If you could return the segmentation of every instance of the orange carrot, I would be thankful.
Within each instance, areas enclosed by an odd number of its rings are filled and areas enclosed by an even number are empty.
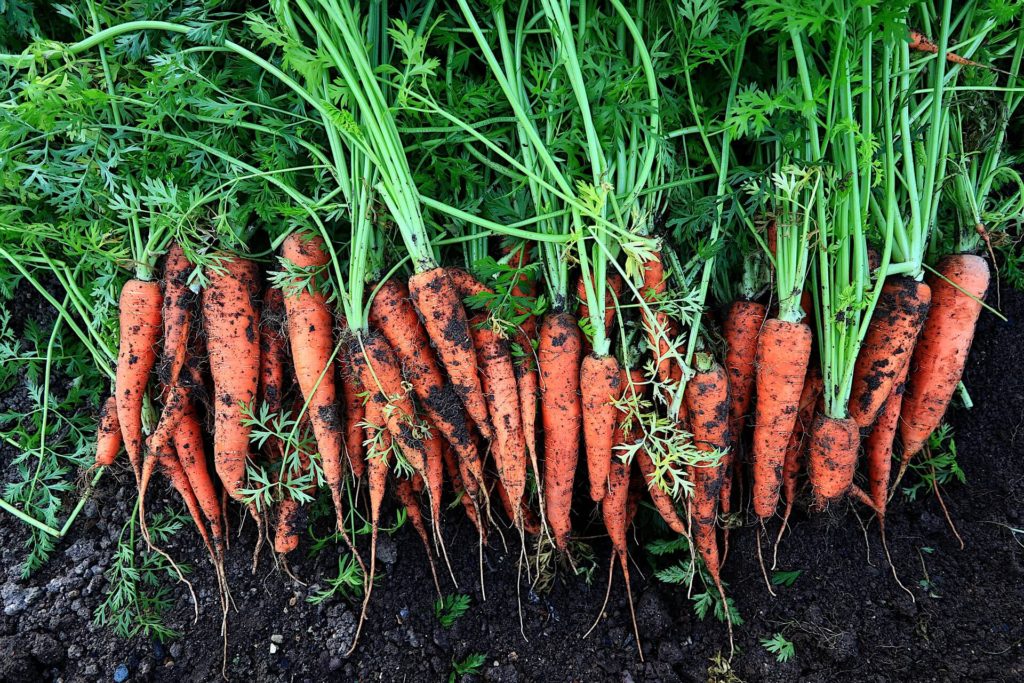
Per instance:
[[[853,418],[837,418],[819,413],[815,419],[810,435],[810,443],[808,457],[808,475],[815,494],[816,503],[820,508],[839,499],[847,493],[852,485],[860,442],[859,429]]]
[[[428,335],[435,347],[459,398],[481,433],[488,439],[493,438],[493,432],[488,421],[487,407],[479,377],[476,371],[472,342],[466,314],[454,284],[446,271],[441,267],[410,276],[408,285],[413,303],[422,318]]]
[[[898,427],[909,364],[905,364],[902,373],[896,380],[869,434],[864,442],[864,449],[868,479],[868,487],[872,506],[879,518],[880,523],[884,523],[889,493],[889,481],[893,456],[893,446]]]
[[[250,269],[243,259],[226,256],[219,265],[208,272],[208,285],[202,293],[203,318],[214,388],[214,458],[216,471],[228,495],[235,500],[241,499],[241,490],[245,481],[251,428],[244,425],[241,405],[252,405],[258,388],[260,358],[257,319],[251,295],[254,285],[248,280]],[[253,506],[250,511],[259,518]]]
[[[640,470],[642,474],[652,501],[662,518],[673,532],[683,535],[687,534],[686,525],[680,517],[671,495],[660,487],[655,466],[646,450],[640,449],[636,454]]]
[[[421,509],[414,493],[412,484],[409,479],[396,477],[395,481],[397,498],[407,512],[407,516],[417,534],[420,538],[426,552],[437,594],[440,598],[441,592],[431,549],[430,539],[426,530]]]
[[[606,493],[609,467],[611,463],[616,410],[615,402],[621,396],[623,385],[619,364],[614,356],[598,356],[592,353],[584,358],[581,365],[579,385],[581,392],[582,420],[591,498],[595,502],[600,502]]]
[[[480,518],[477,512],[477,508],[469,494],[465,490],[454,452],[448,444],[442,443],[442,452],[444,459],[446,471],[456,495],[461,501],[466,514],[477,529],[482,542],[486,544],[486,527],[480,522]]]
[[[471,319],[471,329],[484,391],[495,436],[492,449],[499,477],[510,501],[511,510],[518,512],[525,493],[526,479],[526,449],[514,369],[507,342],[490,326],[486,316],[481,314]],[[522,519],[518,515],[514,520],[517,527],[522,528]]]
[[[909,33],[909,49],[938,55],[939,47],[936,43],[917,31],[911,30]],[[966,66],[989,68],[977,62],[972,61],[952,52],[946,52],[946,60],[951,63]]]
[[[219,563],[219,554],[212,543],[204,522],[201,507],[196,495],[192,488],[182,465],[172,452],[165,452],[159,456],[159,463],[165,475],[181,496],[203,541],[215,564]],[[140,498],[140,511],[142,509]]]
[[[796,421],[800,397],[811,349],[811,330],[806,324],[783,321],[775,318],[766,321],[758,337],[756,390],[758,396],[753,446],[753,509],[762,520],[774,514],[778,502],[786,449]]]
[[[651,258],[643,263],[643,287],[641,294],[644,301],[652,311],[653,315],[641,308],[645,328],[652,351],[656,350],[657,373],[660,380],[666,383],[670,378],[669,340],[670,334],[669,317],[661,308],[661,299],[668,287],[660,254],[654,253]]]
[[[804,383],[799,402],[797,418],[786,452],[783,470],[783,484],[782,489],[785,508],[779,535],[780,539],[788,523],[796,499],[798,478],[807,445],[806,434],[811,430],[817,405],[823,390],[823,380],[817,365],[810,365]]]
[[[613,271],[608,275],[605,296],[605,314],[604,325],[607,334],[611,329],[615,314],[614,302],[622,296],[624,281],[617,271]],[[577,282],[577,297],[579,301],[577,316],[579,320],[589,319],[590,311],[587,303],[585,285],[581,275]]]
[[[177,457],[206,520],[210,525],[214,546],[219,555],[223,553],[224,541],[224,533],[222,525],[222,511],[218,494],[208,468],[203,441],[203,431],[190,400],[175,431],[173,442]]]
[[[531,317],[531,331],[527,331],[525,322],[517,332],[514,341],[520,348],[521,354],[513,357],[514,368],[521,414],[522,426],[526,447],[535,477],[540,481],[540,473],[538,463],[536,437],[536,421],[538,405],[539,381],[535,352],[531,342],[536,336],[536,324]]]
[[[334,320],[323,293],[317,285],[311,284],[298,291],[285,291],[284,302],[287,318],[287,330],[296,380],[303,396],[321,457],[325,480],[333,498],[339,532],[345,534],[343,493],[344,479],[344,467],[341,424],[337,408],[334,367],[332,359],[335,347],[333,336]],[[289,235],[281,245],[281,259],[295,266],[304,269],[322,268],[330,262],[321,237],[299,232]]]
[[[547,519],[553,530],[555,543],[560,550],[565,551],[571,526],[570,511],[574,476],[578,458],[581,415],[579,391],[581,344],[581,334],[575,318],[568,312],[549,312],[543,319],[539,335],[538,357],[540,373],[542,422],[544,429],[545,468],[543,485]]]
[[[348,352],[343,350],[339,355],[339,372],[343,398],[343,406],[345,413],[345,434],[344,441],[350,467],[356,479],[362,479],[366,469],[365,455],[363,441],[363,430],[361,425],[365,412],[365,405],[362,397],[363,389],[361,384],[352,369],[351,360]]]
[[[540,526],[538,518],[530,508],[525,498],[521,499],[518,511],[514,510],[509,494],[499,478],[494,483],[498,496],[506,515],[513,524],[522,524],[524,532],[531,535],[537,535],[540,531]]]
[[[938,275],[929,277],[932,294],[932,306],[911,361],[909,379],[903,401],[900,432],[904,450],[904,458],[910,459],[922,448],[942,420],[956,386],[962,376],[982,306],[980,302],[987,292],[990,276],[987,262],[979,256],[963,254],[942,258],[936,269]]]
[[[898,377],[905,374],[918,336],[927,317],[931,301],[931,290],[927,284],[905,277],[891,277],[885,282],[855,365],[848,410],[850,415],[862,429],[868,427],[875,419],[884,402],[891,393]]]
[[[262,405],[272,414],[280,413],[283,407],[283,400],[286,389],[285,384],[285,371],[288,364],[288,349],[284,331],[285,322],[284,298],[281,289],[270,287],[265,290],[260,326],[260,347],[261,355],[259,397]]]
[[[121,291],[119,302],[120,337],[115,382],[115,391],[118,421],[121,429],[124,445],[136,477],[137,484],[141,484],[143,439],[142,430],[142,408],[149,377],[157,358],[155,348],[161,333],[161,310],[162,296],[157,282],[133,279],[127,281]]]
[[[92,467],[105,466],[112,466],[122,445],[122,435],[117,414],[116,396],[110,395],[101,407],[98,421],[96,454],[94,463]]]

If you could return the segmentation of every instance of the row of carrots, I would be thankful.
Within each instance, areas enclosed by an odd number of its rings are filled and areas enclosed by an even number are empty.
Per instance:
[[[519,532],[550,539],[561,553],[569,553],[574,483],[582,441],[590,500],[600,504],[612,547],[629,585],[626,536],[643,489],[670,529],[691,539],[724,602],[719,570],[728,548],[727,528],[720,547],[718,518],[731,514],[746,428],[754,425],[750,451],[752,510],[765,523],[784,501],[781,537],[796,499],[800,473],[806,469],[817,508],[850,496],[873,509],[883,530],[896,434],[902,443],[900,475],[942,419],[961,375],[988,283],[988,263],[974,255],[947,256],[925,282],[895,276],[886,283],[856,367],[847,420],[831,419],[820,413],[821,375],[812,359],[812,327],[778,320],[758,301],[733,302],[720,327],[725,344],[721,362],[709,351],[698,353],[674,419],[706,460],[679,473],[644,450],[647,435],[634,407],[682,381],[683,371],[663,346],[679,323],[657,307],[669,286],[658,254],[646,263],[636,287],[645,303],[639,314],[653,362],[626,367],[617,357],[588,353],[580,325],[589,311],[551,310],[538,320],[528,315],[511,334],[484,311],[475,312],[463,302],[492,291],[463,269],[443,268],[380,283],[370,308],[371,332],[353,335],[337,317],[318,279],[283,288],[263,285],[257,263],[225,253],[198,294],[189,283],[195,267],[176,244],[166,255],[162,283],[128,280],[120,299],[121,336],[114,393],[101,413],[96,465],[111,466],[123,442],[139,487],[143,520],[146,490],[158,465],[184,500],[222,577],[228,512],[215,481],[231,499],[243,500],[254,450],[246,408],[260,404],[269,414],[288,413],[313,432],[316,447],[297,454],[304,472],[315,458],[334,504],[338,531],[362,568],[364,562],[346,530],[345,478],[366,482],[373,533],[366,577],[374,576],[377,529],[389,480],[430,555],[430,538],[420,503],[428,509],[433,540],[444,551],[440,528],[443,479],[448,477],[485,543],[493,491]],[[321,238],[298,232],[283,240],[281,260],[313,273],[329,263]],[[274,548],[280,554],[299,545],[298,500],[285,495],[278,503]],[[159,419],[145,436],[143,415],[154,369],[158,380]],[[535,284],[525,274],[529,253],[522,244],[515,256],[524,273],[514,288],[516,296],[529,297]],[[288,445],[274,437],[261,444],[264,462],[279,463]],[[630,315],[623,279],[615,274],[609,292],[619,312]],[[672,497],[669,477],[684,477],[692,483],[692,498]],[[866,489],[853,483],[860,450],[864,451]],[[205,423],[212,428],[213,473],[205,455]],[[538,485],[537,507],[531,507],[526,487],[531,473]],[[265,512],[249,501],[247,508],[262,529]],[[409,464],[412,476],[398,474],[395,452]],[[374,584],[366,579],[363,616]]]

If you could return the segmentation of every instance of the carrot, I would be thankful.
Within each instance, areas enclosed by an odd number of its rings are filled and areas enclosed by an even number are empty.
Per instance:
[[[662,382],[667,382],[671,378],[669,352],[670,320],[667,314],[661,308],[661,299],[668,288],[660,253],[655,253],[642,264],[643,287],[641,294],[644,301],[653,312],[641,308],[646,333],[657,364],[657,375]]]
[[[527,332],[527,324],[522,325],[515,336],[515,342],[520,348],[521,354],[513,357],[513,363],[525,443],[535,477],[540,481],[540,474],[538,462],[536,436],[536,422],[538,407],[539,379],[534,349],[531,341],[536,337],[536,323],[530,318],[532,331]]]
[[[988,288],[990,276],[987,261],[976,255],[963,254],[943,257],[936,269],[938,275],[929,277],[932,294],[932,306],[911,361],[909,379],[903,401],[900,433],[906,460],[920,451],[945,414],[955,388],[962,376],[985,294]]]
[[[581,415],[579,391],[581,344],[581,334],[575,318],[568,312],[550,312],[544,316],[540,329],[538,355],[540,374],[542,423],[544,428],[544,443],[545,461],[543,485],[547,519],[552,528],[556,545],[562,552],[567,549],[568,535],[571,529],[570,512],[574,476],[578,458]]]
[[[517,528],[522,528],[522,520],[518,513],[525,493],[526,479],[526,455],[521,416],[514,370],[507,342],[490,326],[486,315],[480,314],[471,319],[471,329],[484,391],[495,436],[492,445],[492,449],[499,478],[510,501],[510,509],[517,513],[514,521]]]
[[[430,348],[428,336],[411,302],[407,288],[395,278],[382,284],[371,305],[370,320],[384,336],[401,362],[405,375],[430,421],[453,447],[476,484],[481,484],[483,476],[482,463],[466,426],[465,416],[455,388],[444,377]],[[440,493],[440,482],[427,477],[433,491]],[[433,505],[441,505],[438,499]],[[436,448],[429,453],[437,454]],[[435,469],[440,465],[435,460]]]
[[[333,499],[339,533],[345,534],[343,493],[344,479],[344,467],[341,425],[337,407],[333,358],[335,345],[333,337],[334,320],[323,293],[312,284],[297,291],[285,291],[284,304],[287,316],[287,331],[296,380],[306,403],[310,421],[321,457],[324,475]],[[294,266],[305,269],[321,268],[330,262],[321,237],[304,233],[293,233],[284,240],[281,247],[281,258]]]
[[[872,506],[879,518],[880,524],[884,524],[889,494],[889,483],[893,454],[894,441],[898,428],[909,364],[907,364],[893,386],[869,434],[864,441],[864,449],[868,479],[868,488]],[[903,472],[901,460],[901,469],[899,479]]]
[[[686,525],[680,517],[670,494],[660,487],[655,466],[647,451],[641,448],[636,455],[639,467],[642,474],[652,501],[659,514],[673,532],[683,535],[687,534]]]
[[[846,494],[852,485],[860,442],[859,429],[856,422],[851,418],[838,418],[819,413],[815,419],[810,435],[810,441],[808,457],[808,474],[815,495],[816,503],[820,507],[837,500]]]
[[[521,499],[518,511],[514,509],[509,494],[499,478],[495,482],[495,488],[498,494],[499,500],[506,515],[513,524],[522,524],[524,532],[531,535],[537,535],[540,531],[540,522],[527,503],[525,498]]]
[[[288,348],[284,333],[285,315],[283,291],[274,287],[270,287],[265,290],[260,326],[260,350],[261,354],[260,377],[258,392],[261,404],[273,415],[282,412],[284,395],[286,391],[285,382],[286,369],[288,365]]]
[[[413,304],[421,316],[428,335],[435,347],[459,398],[481,433],[488,439],[493,438],[493,431],[488,421],[487,405],[476,369],[472,342],[466,314],[454,284],[444,268],[435,268],[409,277],[408,285]]]
[[[786,528],[793,509],[797,493],[798,476],[802,467],[808,440],[806,436],[812,426],[816,409],[823,390],[823,381],[820,371],[816,365],[810,365],[803,386],[799,402],[797,417],[787,448],[784,461],[782,491],[785,507],[781,526],[775,545],[776,550]]]
[[[773,318],[765,322],[758,338],[757,353],[756,391],[758,396],[753,444],[753,509],[762,520],[774,514],[778,501],[786,449],[796,421],[800,396],[811,350],[811,330],[806,324],[783,321]]]
[[[615,315],[614,301],[621,298],[624,287],[624,281],[619,273],[614,271],[608,275],[608,286],[605,293],[605,315],[604,324],[606,333],[610,331]],[[590,318],[590,311],[587,303],[585,285],[581,275],[577,282],[577,297],[579,301],[577,312],[577,318],[582,321]]]
[[[467,515],[478,531],[482,542],[486,544],[486,527],[481,523],[477,508],[470,495],[466,492],[455,455],[449,444],[443,443],[442,450],[446,471],[453,488]]]
[[[724,364],[729,377],[730,399],[730,430],[732,437],[731,449],[723,456],[722,464],[724,473],[720,502],[723,516],[730,514],[734,463],[737,452],[741,444],[744,429],[753,396],[756,377],[755,364],[759,334],[766,318],[767,310],[764,305],[754,301],[737,300],[731,306],[723,324],[723,335],[726,345]]]
[[[614,356],[598,356],[592,353],[584,357],[580,370],[580,381],[583,431],[590,487],[590,497],[595,502],[601,502],[607,490],[608,469],[611,462],[616,410],[615,404],[622,392],[623,386],[619,364]]]
[[[118,421],[116,399],[112,393],[101,406],[98,422],[96,456],[92,467],[107,466],[113,465],[123,442],[121,429]]]
[[[343,398],[343,406],[345,414],[345,431],[344,442],[349,464],[354,475],[357,479],[362,479],[366,469],[365,454],[364,450],[362,422],[365,414],[365,406],[362,396],[363,388],[352,368],[350,356],[344,351],[339,353],[339,372]]]
[[[899,377],[904,376],[920,331],[927,317],[931,301],[931,288],[925,283],[901,276],[888,278],[883,287],[855,365],[848,410],[850,415],[862,429],[868,427],[875,419]]]
[[[202,292],[202,311],[214,388],[214,458],[216,471],[228,495],[235,500],[241,500],[241,489],[245,480],[251,428],[244,425],[241,405],[252,405],[258,387],[260,358],[256,311],[251,296],[253,284],[247,280],[251,271],[244,260],[236,257],[225,257],[218,268],[211,269],[208,275],[209,284]],[[249,509],[258,520],[255,507]]]
[[[430,544],[430,540],[425,526],[421,509],[414,493],[412,484],[409,479],[396,477],[395,480],[397,497],[406,510],[408,518],[423,544],[431,570],[433,581],[439,598],[442,596]]]
[[[164,474],[182,498],[203,541],[209,553],[215,564],[219,564],[219,555],[215,550],[204,522],[201,507],[181,463],[174,453],[165,449],[149,460],[158,462]],[[140,496],[140,514],[144,519],[144,501]]]
[[[157,282],[132,279],[127,281],[122,289],[119,300],[119,348],[115,379],[115,389],[117,416],[123,438],[124,445],[136,477],[137,484],[141,484],[143,439],[142,432],[142,408],[149,377],[157,358],[155,348],[161,333],[161,312],[162,296]]]
[[[440,534],[441,509],[444,465],[443,456],[444,442],[436,429],[427,416],[424,420],[427,428],[427,433],[423,440],[424,450],[426,458],[425,476],[425,484],[428,489],[428,499],[431,510],[432,523]]]
[[[277,522],[274,538],[274,551],[279,554],[286,554],[298,548],[302,526],[300,516],[302,505],[292,496],[282,497],[277,506]],[[308,472],[312,455],[303,449],[298,451],[299,465],[299,477]],[[307,430],[311,429],[308,413],[302,413],[300,420],[302,429]],[[297,414],[301,413],[303,402],[298,399],[292,413]],[[305,492],[311,496],[315,496],[317,487],[314,483]]]
[[[696,359],[697,372],[687,383],[684,393],[691,424],[691,431],[696,449],[705,453],[724,452],[730,447],[729,420],[730,399],[728,375],[723,367],[704,354],[699,354]],[[727,603],[720,575],[719,549],[716,535],[717,507],[719,500],[723,472],[720,462],[713,466],[698,466],[694,468],[695,472],[692,513],[694,542],[717,589],[728,617]],[[731,643],[732,639],[732,620],[727,618]]]
[[[939,46],[933,41],[926,37],[919,31],[909,30],[909,49],[932,54],[938,54],[939,50]],[[952,52],[946,52],[946,60],[950,63],[966,66],[990,68],[982,64],[965,58]]]
[[[177,426],[173,439],[174,447],[183,471],[197,500],[199,506],[211,529],[214,546],[220,556],[223,552],[224,534],[222,523],[222,511],[218,494],[208,468],[203,441],[203,431],[190,400]]]

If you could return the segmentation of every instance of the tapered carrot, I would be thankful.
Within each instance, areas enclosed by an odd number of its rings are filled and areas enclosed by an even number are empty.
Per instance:
[[[788,524],[796,499],[798,478],[808,445],[807,435],[812,428],[814,417],[823,389],[823,380],[818,366],[812,364],[808,370],[800,397],[796,422],[786,450],[783,472],[782,494],[785,505],[782,521],[775,545],[776,549]]]
[[[808,474],[814,493],[817,506],[822,507],[839,499],[847,493],[852,485],[860,442],[859,429],[853,418],[836,418],[820,413],[816,417],[810,433],[810,442],[808,456]]]
[[[864,339],[855,365],[848,410],[850,415],[862,429],[868,427],[875,419],[884,402],[891,393],[897,378],[904,375],[919,334],[927,317],[931,301],[931,290],[928,284],[897,275],[886,280]]]
[[[685,536],[688,532],[685,524],[679,515],[671,495],[661,487],[657,479],[657,474],[655,466],[646,450],[640,449],[636,455],[639,467],[652,501],[659,514],[672,531]]]
[[[176,429],[173,439],[174,448],[183,471],[187,478],[198,504],[210,526],[215,549],[222,555],[224,544],[224,534],[222,524],[222,511],[218,494],[208,468],[203,441],[203,431],[190,400]]]
[[[162,297],[158,283],[133,279],[127,281],[122,289],[119,300],[120,337],[115,380],[115,391],[118,421],[122,432],[124,445],[136,477],[137,484],[141,484],[143,444],[142,423],[142,406],[150,374],[156,362],[156,347],[161,334],[161,311]]]
[[[540,374],[542,423],[544,428],[544,495],[548,522],[552,529],[556,546],[564,552],[567,548],[568,536],[571,530],[570,513],[573,483],[578,458],[581,415],[581,404],[578,392],[581,349],[581,333],[574,317],[568,312],[551,312],[544,316],[540,330],[538,355]]]
[[[117,414],[116,398],[112,393],[101,406],[98,422],[96,456],[92,467],[107,466],[113,465],[123,442],[122,435]]]
[[[242,405],[252,405],[258,386],[260,360],[257,317],[251,294],[254,286],[248,279],[251,270],[241,258],[226,256],[217,267],[208,272],[208,284],[202,294],[202,311],[214,388],[214,458],[216,471],[228,495],[237,501],[242,498],[241,490],[245,481],[251,428],[243,424]],[[258,518],[255,508],[250,511]]]
[[[932,305],[911,361],[908,382],[903,400],[900,432],[905,458],[909,459],[922,449],[928,438],[941,422],[956,386],[962,376],[982,306],[980,302],[987,292],[990,276],[988,263],[977,255],[962,254],[943,258],[936,267],[937,275],[929,277],[932,294]]]
[[[344,422],[345,434],[344,441],[350,467],[356,478],[362,479],[366,469],[362,422],[365,414],[365,404],[362,396],[363,388],[352,368],[349,354],[346,349],[338,354],[339,379],[341,384],[345,417]]]
[[[753,396],[756,378],[756,357],[758,336],[765,320],[767,309],[763,304],[753,301],[737,300],[731,306],[722,327],[726,348],[724,363],[729,378],[730,392],[730,430],[732,438],[731,448],[723,457],[723,480],[720,499],[722,515],[728,515],[731,511],[731,495],[735,464]]]
[[[450,445],[445,443],[442,452],[444,459],[447,475],[457,496],[462,503],[467,516],[477,529],[482,543],[486,543],[486,527],[480,522],[480,517],[477,513],[478,508],[470,496],[465,490],[455,454]]]
[[[437,594],[440,600],[441,590],[431,549],[430,539],[425,526],[422,513],[411,483],[409,479],[396,477],[395,482],[396,496],[407,512],[407,517],[417,534],[420,538],[427,556]]]
[[[494,481],[495,490],[497,491],[499,500],[506,515],[513,524],[522,524],[523,530],[526,534],[535,535],[540,532],[540,524],[537,517],[530,508],[525,498],[521,499],[518,510],[514,509],[511,499],[500,478]]]
[[[643,287],[641,295],[651,312],[646,309],[641,309],[645,330],[657,364],[657,375],[662,382],[667,382],[670,378],[670,360],[668,356],[670,349],[669,339],[670,335],[669,316],[662,310],[661,299],[668,288],[660,253],[655,253],[642,264]]]
[[[204,522],[202,511],[199,501],[178,458],[171,452],[164,452],[159,457],[159,463],[163,472],[182,498],[203,541],[215,564],[219,562],[219,554],[215,549]],[[140,511],[142,504],[140,498]]]
[[[520,347],[521,353],[513,358],[514,367],[525,443],[535,477],[540,482],[540,471],[537,450],[536,420],[538,411],[539,377],[532,340],[536,338],[536,325],[533,321],[532,331],[527,332],[525,323],[517,332],[513,341]]]
[[[288,344],[285,334],[285,313],[283,292],[277,287],[269,287],[265,290],[260,325],[260,349],[261,355],[259,397],[262,405],[272,414],[278,414],[283,408],[283,401],[286,390],[285,382],[286,370],[288,366]]]
[[[465,471],[471,475],[478,488],[482,483],[483,473],[481,460],[466,426],[465,416],[455,388],[445,379],[430,347],[428,336],[411,302],[407,288],[396,278],[382,284],[371,305],[370,320],[384,336],[401,362],[404,374],[432,423],[456,451]]]
[[[758,396],[753,446],[753,509],[762,520],[774,514],[778,502],[786,449],[796,420],[801,392],[811,349],[811,330],[806,324],[789,322],[773,318],[765,322],[758,337],[756,390]]]
[[[889,495],[889,484],[893,455],[894,440],[898,429],[900,413],[902,408],[906,379],[909,369],[909,364],[905,364],[901,375],[897,378],[869,434],[864,441],[864,450],[868,480],[868,490],[873,508],[878,516],[880,523],[884,523]]]
[[[939,47],[936,43],[917,31],[911,30],[909,33],[909,49],[938,55]],[[965,58],[952,52],[946,52],[946,60],[951,63],[960,65],[987,68],[991,68],[979,63]]]
[[[466,314],[455,287],[448,274],[442,267],[418,273],[409,278],[408,285],[413,303],[420,315],[429,337],[434,345],[460,400],[484,437],[490,439],[494,435],[488,420],[486,402],[476,369],[472,343]]]
[[[608,469],[611,463],[616,410],[615,402],[620,398],[623,388],[620,365],[614,356],[598,356],[592,353],[583,358],[580,371],[580,383],[583,431],[591,498],[595,502],[601,502],[607,490]]]
[[[344,477],[344,466],[341,423],[337,408],[334,365],[335,345],[333,335],[334,319],[321,288],[314,283],[299,289],[293,286],[284,292],[284,304],[287,316],[287,331],[295,376],[303,397],[321,457],[325,480],[333,498],[339,532],[345,534],[343,493]],[[281,245],[281,259],[295,267],[305,269],[323,268],[329,261],[321,236],[299,232],[289,235]]]
[[[513,365],[507,342],[488,323],[487,316],[480,314],[471,320],[472,335],[484,391],[495,436],[492,445],[492,450],[499,477],[509,498],[512,510],[518,513],[525,493],[527,467],[525,442],[522,430],[522,421]],[[514,520],[517,527],[522,528],[522,519],[517,516]]]

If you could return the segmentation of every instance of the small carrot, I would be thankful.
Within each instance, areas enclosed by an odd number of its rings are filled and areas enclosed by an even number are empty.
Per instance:
[[[430,539],[425,526],[422,513],[411,483],[409,479],[396,477],[395,481],[397,498],[407,512],[407,517],[423,544],[428,560],[437,594],[440,600],[441,590],[431,549]]]
[[[790,322],[773,318],[765,321],[758,339],[756,360],[757,366],[756,389],[758,397],[753,445],[753,509],[762,520],[774,514],[778,502],[786,449],[796,421],[800,396],[811,350],[811,330],[806,324]]]
[[[889,484],[893,455],[894,442],[898,427],[909,364],[906,364],[893,386],[869,434],[864,441],[864,449],[868,479],[868,488],[872,506],[879,518],[880,524],[884,524],[889,496]],[[902,467],[900,474],[897,479],[902,475]]]
[[[580,360],[582,345],[581,334],[575,318],[568,312],[550,312],[544,316],[540,329],[538,355],[540,374],[542,423],[544,428],[544,443],[545,461],[543,485],[547,519],[552,528],[556,545],[563,552],[567,550],[568,535],[571,529],[570,512],[574,476],[578,458],[581,416],[581,406],[579,394]]]
[[[224,533],[221,521],[223,514],[218,493],[209,471],[206,459],[202,428],[190,401],[177,427],[173,439],[174,448],[183,471],[197,500],[198,504],[210,526],[215,549],[222,555],[224,546]]]
[[[349,464],[354,475],[358,479],[362,479],[365,473],[366,467],[362,423],[365,413],[365,406],[362,396],[363,388],[352,368],[351,360],[348,352],[344,350],[338,354],[339,361],[338,366],[339,377],[342,390],[345,428],[344,442]]]
[[[931,302],[931,289],[927,284],[905,277],[889,277],[884,284],[855,365],[848,409],[850,415],[862,429],[868,427],[875,419],[884,402],[891,393],[897,378],[904,375],[918,337],[927,317]]]
[[[442,451],[446,472],[458,499],[461,501],[467,516],[477,529],[482,543],[486,543],[486,528],[481,522],[477,511],[477,507],[465,489],[456,458],[455,454],[449,444],[442,444]]]
[[[584,358],[581,365],[579,385],[581,392],[582,421],[591,499],[595,502],[601,502],[607,490],[608,469],[611,464],[616,410],[615,404],[622,392],[621,370],[615,357],[610,355],[601,357],[591,353]]]
[[[112,466],[123,443],[121,429],[118,421],[116,399],[112,393],[101,406],[98,422],[96,456],[92,467],[107,466]]]
[[[670,321],[668,314],[662,310],[661,300],[667,289],[667,282],[660,253],[653,253],[651,258],[643,262],[642,267],[643,288],[640,293],[649,309],[641,309],[645,330],[652,350],[655,354],[657,365],[657,374],[661,382],[667,382],[671,378],[669,353]]]
[[[934,54],[938,54],[940,48],[936,43],[917,31],[911,30],[909,33],[909,47],[911,50]],[[959,65],[986,68],[991,68],[977,62],[972,61],[952,52],[946,52],[946,60],[951,63]]]
[[[823,389],[823,380],[818,366],[812,364],[808,369],[799,401],[797,419],[786,451],[783,472],[782,494],[785,505],[782,521],[775,545],[773,557],[777,557],[777,548],[787,526],[796,500],[798,479],[809,440],[807,436],[813,424],[815,414]]]
[[[608,283],[605,294],[605,315],[604,324],[606,333],[610,332],[615,314],[614,301],[621,298],[624,287],[624,281],[619,273],[614,271],[608,275]],[[577,297],[579,301],[576,317],[580,320],[590,320],[590,311],[587,303],[585,285],[581,275],[577,282]]]
[[[285,315],[283,293],[279,288],[270,287],[265,290],[260,325],[260,378],[258,394],[261,405],[271,414],[279,414],[282,410],[285,391],[285,371],[289,364],[287,342],[284,331]],[[273,437],[268,441],[267,448],[274,460],[281,455],[282,448],[279,437]]]
[[[947,409],[953,393],[962,376],[982,306],[980,302],[987,292],[990,276],[988,263],[977,255],[962,254],[943,258],[936,267],[937,275],[929,277],[932,294],[932,306],[912,358],[908,382],[903,400],[900,432],[905,458],[909,459],[922,449],[928,438],[938,426]]]

